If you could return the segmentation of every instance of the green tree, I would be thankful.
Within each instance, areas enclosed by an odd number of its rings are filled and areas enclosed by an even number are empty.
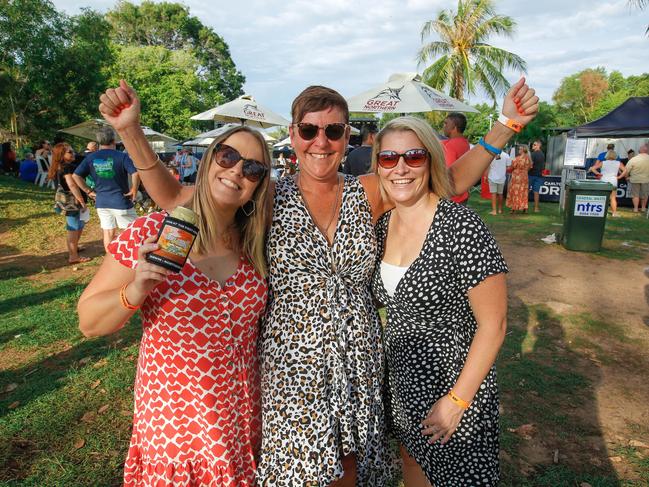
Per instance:
[[[559,116],[562,122],[567,125],[580,125],[592,119],[592,112],[597,103],[607,92],[609,88],[608,76],[604,67],[599,67],[594,69],[590,68],[564,78],[559,87],[553,95],[553,100],[556,104],[560,112]]]
[[[477,143],[479,139],[483,136],[490,130],[491,126],[498,118],[498,110],[494,106],[482,103],[474,106],[478,111],[478,113],[466,113],[467,123],[467,128],[465,129],[464,136],[473,144]]]
[[[120,45],[157,46],[176,51],[184,50],[190,53],[198,62],[196,69],[198,79],[197,92],[203,110],[232,99],[242,94],[242,88],[245,78],[237,69],[231,57],[227,43],[210,28],[203,25],[198,18],[190,15],[189,8],[181,4],[166,2],[156,3],[146,0],[139,5],[120,0],[114,10],[107,12],[107,19],[113,27],[113,40]]]
[[[439,36],[440,40],[427,43],[422,47],[417,56],[420,65],[432,61],[431,65],[424,70],[423,76],[427,84],[441,90],[449,89],[451,96],[464,101],[464,93],[475,94],[479,87],[496,103],[498,96],[504,94],[510,85],[502,73],[505,68],[526,72],[526,62],[516,54],[487,44],[488,39],[494,35],[512,37],[517,23],[510,17],[496,14],[493,0],[458,0],[457,11],[443,10],[439,12],[437,18],[426,22],[421,31],[422,42],[434,32]]]
[[[106,68],[112,61],[108,35],[108,25],[98,13],[86,9],[79,15],[71,18],[59,12],[47,0],[16,0],[3,2],[0,11],[0,95],[6,102],[0,105],[0,126],[8,121],[21,134],[33,140],[40,137],[52,137],[56,130],[96,113],[97,93],[105,88]]]
[[[126,46],[118,49],[117,60],[110,82],[111,85],[117,85],[120,78],[127,79],[137,91],[142,103],[142,123],[164,133],[179,139],[188,138],[196,133],[189,119],[191,115],[200,111],[200,103],[198,93],[199,82],[196,72],[199,62],[190,52],[183,50],[174,51],[160,46]]]

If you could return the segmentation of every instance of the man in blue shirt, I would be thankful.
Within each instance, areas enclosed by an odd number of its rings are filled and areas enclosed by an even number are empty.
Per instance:
[[[81,189],[95,199],[97,212],[103,233],[103,241],[105,249],[115,237],[117,227],[124,230],[137,216],[133,204],[139,183],[139,177],[131,159],[127,154],[115,150],[115,133],[111,127],[102,127],[97,134],[97,141],[99,145],[99,150],[88,154],[74,172],[73,178]],[[84,179],[90,175],[95,182],[94,189],[89,188]],[[131,180],[131,186],[129,190],[129,175]]]

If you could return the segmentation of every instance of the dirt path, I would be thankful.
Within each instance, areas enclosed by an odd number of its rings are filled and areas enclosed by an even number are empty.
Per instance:
[[[566,453],[573,458],[566,461],[579,469],[578,464],[584,462],[597,467],[608,460],[620,479],[634,479],[633,467],[624,459],[620,460],[619,451],[637,440],[649,445],[649,388],[644,371],[649,370],[649,269],[649,255],[644,260],[622,261],[606,259],[591,254],[568,251],[556,245],[538,247],[522,246],[501,238],[499,242],[510,268],[508,279],[510,303],[522,303],[528,306],[545,305],[557,315],[563,316],[585,314],[601,321],[602,331],[598,339],[588,346],[566,343],[566,348],[574,359],[571,367],[592,381],[588,396],[588,405],[565,405],[569,416],[580,423],[589,425],[593,432],[593,449],[589,452],[588,438],[575,438]],[[531,464],[548,463],[548,452],[555,448],[546,437],[531,440],[520,453]],[[649,458],[649,449],[640,449],[638,455]],[[539,451],[544,452],[545,461],[540,460]],[[611,335],[606,336],[608,325]]]

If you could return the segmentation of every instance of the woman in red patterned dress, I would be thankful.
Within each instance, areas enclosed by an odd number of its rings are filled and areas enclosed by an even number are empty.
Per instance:
[[[257,353],[258,321],[265,307],[267,293],[266,268],[263,251],[267,216],[265,210],[268,196],[270,157],[260,134],[246,127],[236,127],[211,143],[202,160],[194,193],[185,205],[198,215],[199,234],[188,260],[180,272],[176,273],[147,262],[144,256],[157,248],[156,238],[165,214],[155,213],[138,219],[108,247],[109,252],[97,273],[80,298],[78,306],[81,331],[87,336],[99,336],[113,333],[125,325],[141,305],[143,331],[135,383],[134,422],[130,447],[125,464],[124,486],[204,485],[230,487],[254,486],[255,480],[255,459],[260,443],[260,389]],[[101,102],[106,106],[113,102],[107,98]]]
[[[529,155],[528,150],[526,146],[519,146],[517,156],[512,162],[511,167],[512,171],[510,181],[508,185],[507,192],[506,206],[510,208],[511,214],[521,209],[523,213],[527,212],[528,206],[529,185],[528,178],[528,172],[532,165]]]

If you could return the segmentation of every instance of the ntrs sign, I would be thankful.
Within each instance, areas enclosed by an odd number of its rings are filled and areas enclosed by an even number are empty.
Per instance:
[[[606,206],[607,196],[585,195],[576,195],[575,197],[574,216],[587,217],[604,217]]]

